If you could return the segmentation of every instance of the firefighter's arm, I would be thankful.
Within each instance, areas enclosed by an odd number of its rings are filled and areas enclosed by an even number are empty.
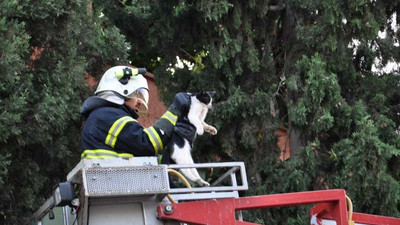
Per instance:
[[[162,140],[163,135],[157,131],[154,127],[144,128],[136,121],[131,122],[127,123],[118,135],[115,147],[115,149],[133,154],[135,156],[153,156],[159,153],[161,153],[163,148],[164,148],[164,144]]]
[[[174,101],[160,119],[157,120],[153,126],[144,129],[141,125],[136,122],[132,122],[126,125],[126,129],[125,127],[120,134],[119,143],[116,147],[127,152],[130,152],[137,156],[142,155],[154,155],[161,154],[164,148],[169,141],[172,136],[173,131],[177,121],[180,116],[187,112],[190,106],[190,96],[186,93],[178,93],[175,97]]]

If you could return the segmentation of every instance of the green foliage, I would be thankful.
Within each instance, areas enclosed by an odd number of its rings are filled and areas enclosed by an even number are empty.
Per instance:
[[[213,21],[218,21],[226,14],[227,14],[229,9],[233,7],[233,4],[228,1],[224,0],[222,1],[214,0],[212,1],[207,1],[209,2],[203,1],[199,1],[196,6],[196,8],[200,11],[204,13],[204,16],[206,20]]]
[[[31,76],[29,74],[25,74],[24,62],[22,56],[27,53],[27,50],[29,37],[24,30],[24,23],[20,23],[15,20],[7,21],[5,17],[0,20],[0,52],[7,52],[7,54],[2,54],[0,65],[0,70],[2,75],[0,78],[0,94],[2,97],[0,100],[0,104],[4,110],[2,110],[0,120],[0,129],[8,132],[1,132],[1,140],[6,140],[11,136],[15,136],[21,133],[21,130],[17,127],[15,127],[15,122],[21,122],[24,109],[27,105],[27,89],[31,88],[30,80]],[[22,36],[18,34],[22,32]],[[22,83],[25,85],[18,85]]]
[[[0,224],[28,224],[27,220],[49,195],[56,183],[64,181],[67,173],[79,160],[80,132],[82,121],[79,110],[83,100],[89,94],[82,75],[86,72],[95,75],[110,65],[127,61],[127,45],[124,38],[115,27],[108,28],[100,26],[103,19],[98,18],[99,12],[94,12],[89,6],[89,1],[67,1],[54,0],[50,1],[1,1],[0,6],[0,113],[0,144],[2,151],[0,155],[0,188],[3,192],[0,196]]]
[[[334,149],[337,154],[339,159],[336,166],[342,168],[339,176],[334,178],[336,182],[347,190],[355,203],[356,210],[370,213],[399,216],[399,212],[396,209],[397,202],[392,200],[398,199],[400,190],[399,183],[391,175],[387,173],[387,163],[389,159],[400,154],[400,150],[393,146],[383,142],[378,138],[376,125],[366,116],[357,121],[355,131],[351,138],[342,140],[335,145]]]
[[[289,105],[290,108],[288,112],[290,118],[292,118],[292,122],[298,126],[307,125],[307,109],[305,105],[305,103],[303,99],[299,99],[296,105],[293,105],[293,103]]]
[[[19,223],[41,202],[50,190],[47,185],[62,180],[70,166],[77,162],[81,121],[78,113],[81,100],[88,93],[83,85],[82,74],[86,71],[98,77],[106,66],[132,61],[134,65],[146,67],[154,73],[166,104],[171,102],[176,92],[183,91],[196,92],[200,90],[217,91],[213,108],[206,120],[217,127],[219,135],[212,137],[205,135],[199,138],[194,147],[196,161],[233,160],[245,161],[250,184],[247,195],[279,193],[334,188],[346,189],[357,211],[392,216],[400,216],[400,166],[400,116],[400,78],[398,70],[388,71],[379,70],[389,62],[400,62],[400,56],[396,42],[400,32],[391,26],[392,17],[399,14],[399,1],[367,1],[363,0],[337,1],[288,0],[283,2],[258,0],[244,1],[233,0],[117,1],[95,0],[91,9],[88,1],[4,1],[0,2],[0,90],[1,122],[0,187],[7,193],[1,196],[0,218],[11,224]],[[307,224],[309,206],[274,209],[245,213],[247,220],[268,224]],[[287,128],[290,141],[291,158],[281,163],[274,133],[279,126]],[[194,64],[193,70],[175,67],[178,57]],[[29,60],[34,49],[42,50],[36,60]],[[378,31],[386,31],[386,38],[378,37]]]
[[[373,68],[382,68],[389,61],[399,62],[398,48],[394,43],[399,34],[390,25],[391,17],[398,12],[399,1],[384,2],[357,0],[345,2],[330,0],[317,1],[307,0],[284,0],[284,9],[279,11],[279,1],[204,1],[127,1],[122,5],[100,1],[96,2],[107,10],[106,14],[128,37],[135,48],[129,58],[141,57],[139,63],[153,62],[152,67],[157,83],[161,88],[163,98],[168,105],[177,91],[217,90],[213,112],[205,119],[219,129],[217,137],[203,136],[195,146],[195,156],[200,160],[214,161],[215,157],[225,160],[240,160],[246,162],[248,175],[251,185],[247,194],[262,194],[335,188],[344,188],[353,199],[358,211],[395,216],[399,215],[400,196],[398,190],[400,173],[398,171],[399,153],[399,81],[398,71],[387,72],[377,71]],[[308,207],[248,212],[245,218],[267,224],[303,224],[307,223]],[[288,128],[292,158],[284,162],[280,162],[274,132],[280,126]],[[195,64],[194,70],[176,68],[173,74],[170,69],[176,62],[176,55]],[[378,38],[378,31],[387,30],[387,38]],[[118,17],[128,18],[123,23]],[[139,21],[146,26],[135,25]]]

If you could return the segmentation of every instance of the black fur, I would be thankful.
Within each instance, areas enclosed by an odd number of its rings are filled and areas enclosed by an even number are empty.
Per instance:
[[[176,144],[181,149],[184,145],[184,139],[188,140],[191,145],[192,145],[196,136],[196,129],[190,122],[187,116],[189,110],[183,112],[182,117],[178,120],[176,125],[171,139],[169,143],[166,148],[162,158],[162,164],[166,164],[175,163],[170,157],[173,153],[173,145]],[[211,102],[212,98],[216,92],[214,91],[210,92],[204,91],[199,92],[191,95],[196,97],[199,101],[207,105]]]
[[[181,149],[184,145],[184,141],[186,138],[192,147],[192,145],[196,137],[196,127],[189,122],[188,115],[188,111],[183,112],[183,116],[181,116],[177,122],[173,132],[172,137],[170,141],[166,147],[162,157],[161,164],[175,164],[174,160],[172,160],[171,156],[174,150],[173,146],[176,145]],[[211,102],[212,98],[216,92],[210,92],[202,91],[191,95],[196,97],[199,101],[207,105]],[[176,187],[172,180],[170,175],[170,187]]]
[[[162,164],[167,164],[176,163],[171,159],[171,155],[172,155],[174,150],[173,146],[176,145],[181,149],[184,145],[184,140],[187,139],[191,146],[192,145],[196,137],[196,130],[195,126],[191,124],[187,118],[188,117],[184,117],[177,122],[173,132],[172,137],[165,150],[163,154],[162,160]]]
[[[171,158],[173,151],[173,145],[176,144],[180,148],[182,148],[184,144],[184,139],[188,140],[191,146],[196,138],[196,127],[191,124],[187,116],[190,110],[186,110],[181,117],[177,122],[174,128],[174,132],[172,133],[172,137],[165,150],[162,157],[161,164],[168,164],[175,163]],[[205,91],[201,91],[197,93],[191,95],[196,97],[199,101],[207,105],[209,104],[212,98],[216,92],[214,91],[209,92]]]
[[[183,148],[185,139],[189,141],[191,146],[196,136],[196,129],[188,120],[186,121],[178,121],[175,127],[173,132],[172,137],[165,150],[162,156],[161,164],[176,164],[176,163],[171,157],[172,153],[173,155],[174,147],[172,146],[176,145],[180,148]],[[179,186],[174,182],[174,178],[170,175],[167,175],[169,176],[169,184],[171,188],[175,188]]]
[[[208,104],[209,104],[212,98],[212,96],[214,96],[216,92],[210,92],[202,91],[200,92],[199,92],[195,94],[197,99],[201,102],[207,105]]]

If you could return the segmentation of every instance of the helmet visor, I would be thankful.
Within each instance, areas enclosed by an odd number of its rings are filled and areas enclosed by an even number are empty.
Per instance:
[[[132,94],[132,98],[133,97],[137,98],[137,100],[140,104],[139,111],[138,113],[143,115],[147,115],[148,111],[148,108],[149,94],[148,90],[144,88],[141,88],[137,90]]]

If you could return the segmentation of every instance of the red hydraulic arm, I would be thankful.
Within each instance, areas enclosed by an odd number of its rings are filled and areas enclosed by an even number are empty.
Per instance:
[[[176,220],[181,222],[193,224],[216,225],[257,225],[253,223],[235,220],[235,211],[240,210],[245,210],[266,208],[290,206],[301,205],[317,204],[311,211],[311,225],[321,225],[321,219],[326,218],[335,220],[337,225],[349,225],[346,201],[346,194],[344,190],[325,190],[319,191],[303,192],[280,194],[256,196],[237,198],[209,200],[186,202],[163,205],[158,206],[157,211],[159,219],[166,220]],[[377,224],[381,225],[385,224],[396,225],[400,225],[400,219],[364,214],[354,213],[353,221],[358,222],[364,222],[365,224]],[[372,216],[374,220],[373,223],[365,222],[371,220]]]
[[[267,195],[247,197],[226,199],[199,201],[177,203],[169,205],[160,205],[157,210],[159,219],[163,219],[166,220],[171,219],[193,224],[216,225],[250,225],[255,223],[252,223],[235,220],[235,210],[245,210],[267,208],[287,206],[303,205],[327,202],[333,205],[332,213],[338,225],[348,225],[347,221],[345,191],[343,190],[328,190],[326,191],[320,191],[302,192],[282,194]]]
[[[351,221],[356,222],[354,223],[373,225],[400,225],[400,220],[399,218],[395,218],[375,215],[359,213],[352,213],[352,217]],[[328,203],[320,203],[313,207],[310,211],[311,221],[316,220],[317,223],[314,225],[321,225],[322,223],[322,219],[328,219],[332,220],[334,218],[332,214],[332,210],[330,210],[332,206]]]

